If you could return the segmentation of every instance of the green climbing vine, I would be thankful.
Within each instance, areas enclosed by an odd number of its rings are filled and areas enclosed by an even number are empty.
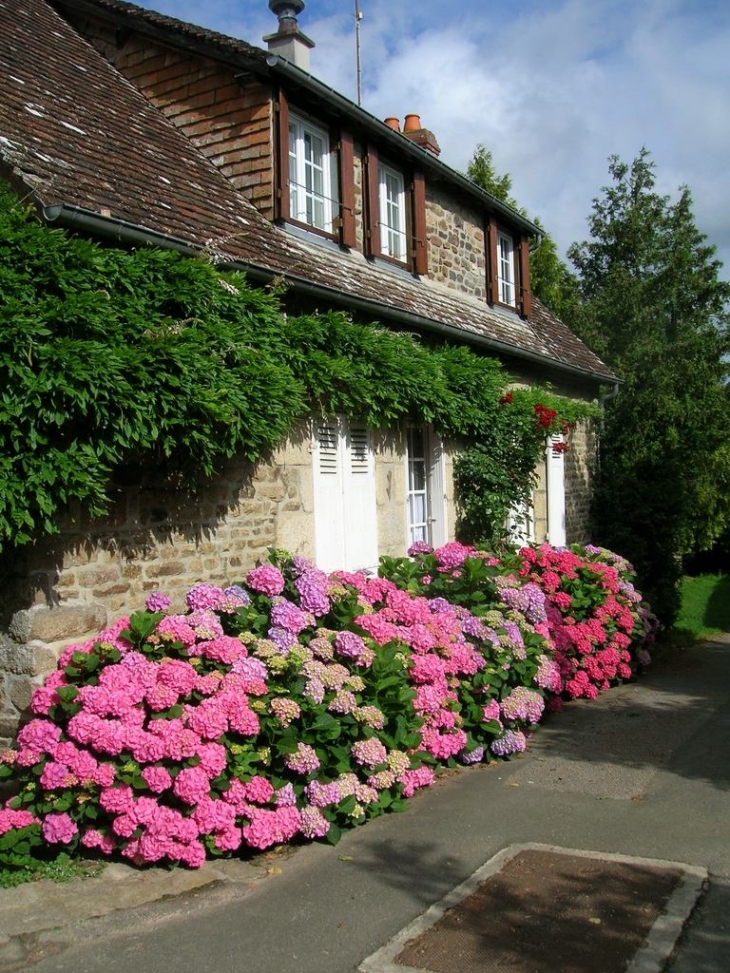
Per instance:
[[[507,392],[510,379],[498,362],[458,345],[427,345],[414,336],[355,321],[338,311],[287,317],[276,294],[249,286],[241,273],[223,271],[207,262],[162,249],[125,250],[104,246],[46,226],[8,191],[0,188],[0,369],[0,548],[17,546],[57,531],[57,518],[75,501],[89,516],[101,516],[109,506],[108,485],[114,469],[142,457],[153,458],[163,469],[193,480],[201,473],[212,476],[223,460],[237,454],[253,462],[262,458],[312,412],[349,414],[381,429],[408,419],[431,423],[438,432],[458,439],[464,448],[456,468],[463,534],[485,538],[500,527],[509,505],[527,490],[548,431],[588,414],[591,408],[537,389]]]

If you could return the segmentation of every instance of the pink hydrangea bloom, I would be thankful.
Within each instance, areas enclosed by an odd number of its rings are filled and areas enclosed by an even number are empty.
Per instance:
[[[326,836],[330,829],[331,825],[318,808],[307,806],[301,810],[301,833],[307,838],[311,840],[318,839]]]
[[[285,582],[283,575],[279,569],[271,565],[264,564],[249,571],[245,577],[246,585],[252,590],[271,597],[281,594],[284,590]]]
[[[281,807],[274,810],[257,809],[250,812],[250,824],[243,827],[243,838],[250,847],[258,849],[264,849],[273,845],[289,842],[301,829],[301,813],[294,807]]]
[[[170,788],[173,782],[170,774],[164,767],[152,766],[142,769],[141,775],[152,792],[156,794],[162,793]]]
[[[217,610],[221,608],[226,600],[226,596],[221,588],[208,584],[199,584],[190,589],[186,596],[186,604],[192,610]]]
[[[8,831],[14,829],[18,829],[39,823],[38,819],[32,814],[25,810],[15,810],[8,808],[0,809],[0,835],[4,834]]]
[[[244,785],[246,798],[254,804],[266,804],[270,802],[274,795],[274,789],[272,784],[265,778],[261,776],[254,776],[249,782]]]
[[[403,786],[403,796],[407,798],[411,798],[416,790],[425,787],[431,786],[435,780],[435,773],[430,767],[423,766],[413,770],[407,770],[402,773],[400,780]]]
[[[70,844],[78,833],[78,828],[76,824],[67,813],[48,813],[42,821],[41,830],[44,840],[50,843]]]
[[[296,773],[307,775],[317,770],[320,766],[320,762],[314,749],[306,743],[298,742],[296,752],[285,756],[284,761],[287,767]]]
[[[173,791],[185,804],[196,805],[210,794],[210,781],[205,772],[199,767],[190,767],[181,769],[174,781]]]
[[[385,764],[387,759],[387,751],[384,745],[380,741],[375,738],[357,741],[351,746],[351,752],[356,762],[361,765],[372,768],[379,765]]]

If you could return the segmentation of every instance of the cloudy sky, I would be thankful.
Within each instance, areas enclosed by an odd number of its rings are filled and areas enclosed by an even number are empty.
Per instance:
[[[379,117],[419,113],[423,124],[437,135],[444,163],[463,171],[479,142],[491,150],[498,171],[512,174],[513,195],[532,217],[539,217],[564,251],[571,242],[586,239],[592,201],[608,181],[608,157],[614,153],[629,163],[646,146],[655,161],[658,190],[675,198],[679,185],[691,187],[698,227],[718,249],[725,277],[730,280],[730,4],[725,0],[490,0],[360,0],[363,107]],[[356,101],[355,0],[307,0],[298,25],[317,44],[311,55],[312,74]],[[276,20],[264,0],[137,0],[141,5],[263,46],[260,37],[276,30]]]

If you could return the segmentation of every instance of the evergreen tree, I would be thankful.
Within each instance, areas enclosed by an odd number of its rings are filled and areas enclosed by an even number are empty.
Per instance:
[[[520,210],[515,200],[511,197],[512,179],[508,173],[500,175],[495,168],[491,151],[482,144],[477,144],[474,154],[467,167],[466,175],[479,186],[496,198],[525,215],[523,210]]]
[[[728,421],[730,397],[726,383],[730,286],[718,278],[721,265],[695,224],[690,190],[683,186],[676,201],[655,191],[655,167],[646,149],[629,165],[612,156],[609,166],[612,182],[595,201],[589,222],[592,239],[572,245],[568,255],[577,269],[581,301],[571,324],[588,344],[623,378],[625,385],[606,406],[593,506],[596,541],[619,551],[635,563],[641,587],[666,625],[670,625],[676,613],[682,554],[711,545],[730,518],[730,428]]]

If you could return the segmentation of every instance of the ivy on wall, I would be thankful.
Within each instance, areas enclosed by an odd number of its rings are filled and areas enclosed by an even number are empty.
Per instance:
[[[349,414],[379,428],[393,426],[406,418],[431,423],[440,434],[457,438],[465,447],[459,463],[459,497],[465,536],[487,538],[502,524],[507,507],[527,490],[548,431],[539,406],[554,410],[553,426],[585,416],[591,408],[536,389],[506,393],[510,379],[497,361],[456,345],[425,346],[414,336],[355,322],[335,311],[293,317],[284,315],[276,295],[248,286],[242,274],[222,271],[203,260],[160,249],[120,250],[46,227],[10,193],[0,188],[0,370],[0,547],[17,546],[57,531],[57,518],[75,501],[89,516],[101,516],[109,506],[107,488],[113,470],[142,456],[194,482],[200,474],[213,475],[224,459],[239,455],[253,462],[263,458],[312,412]]]

